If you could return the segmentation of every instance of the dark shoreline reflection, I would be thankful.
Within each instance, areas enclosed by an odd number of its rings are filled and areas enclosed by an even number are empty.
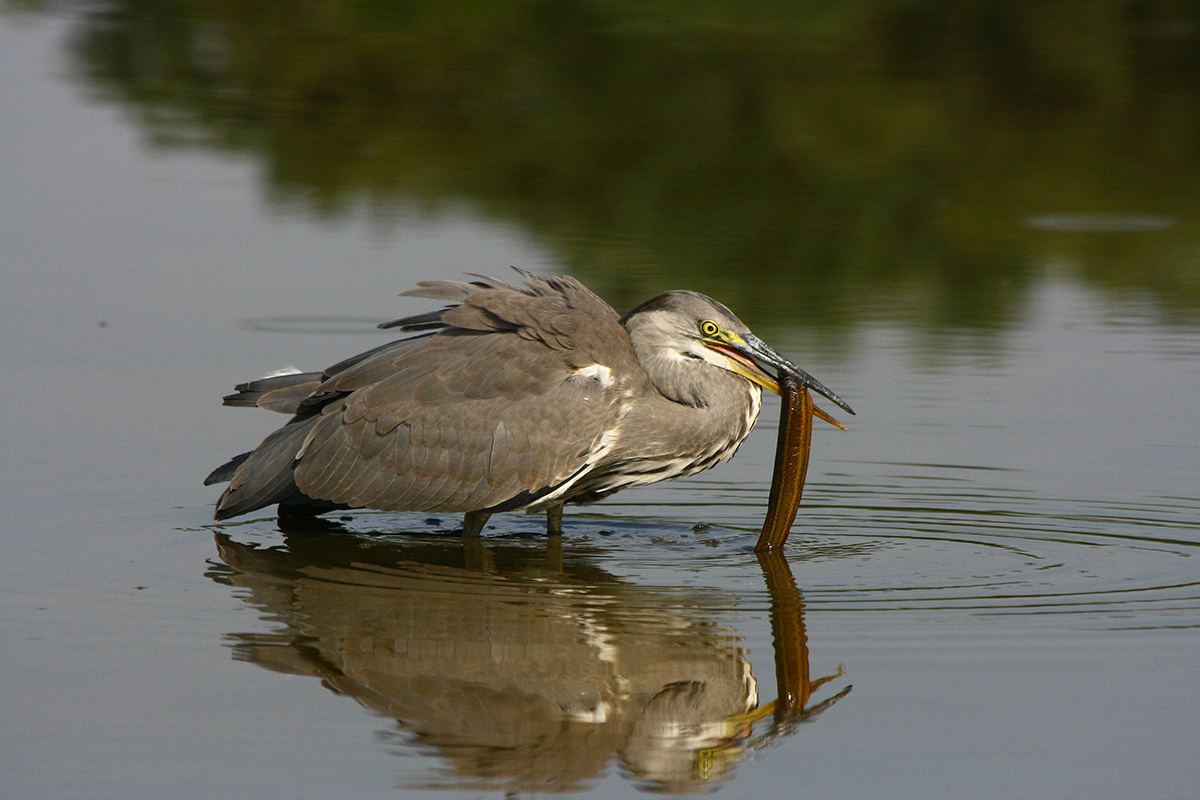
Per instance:
[[[1196,121],[1200,107],[1200,10],[1175,3],[1095,4],[962,3],[839,3],[812,15],[755,10],[742,4],[680,5],[530,3],[518,13],[474,4],[346,2],[253,5],[162,0],[116,0],[79,8],[68,44],[71,72],[93,97],[123,108],[149,148],[245,154],[259,166],[270,204],[325,220],[368,214],[383,230],[415,214],[463,207],[527,232],[555,254],[553,259],[624,309],[662,290],[686,286],[720,297],[750,323],[795,319],[836,333],[877,315],[927,325],[997,332],[1025,313],[1030,286],[1067,263],[1094,287],[1148,292],[1182,321],[1193,319],[1200,297],[1191,255],[1198,232]]]
[[[733,629],[736,597],[630,583],[596,566],[587,544],[498,540],[465,544],[456,539],[422,536],[373,539],[349,533],[335,523],[321,521],[316,527],[286,532],[284,546],[264,547],[215,533],[219,558],[208,574],[214,581],[236,587],[243,600],[260,610],[271,631],[231,633],[227,638],[236,658],[281,673],[317,677],[325,687],[396,723],[396,730],[382,735],[402,755],[417,747],[441,757],[441,770],[420,776],[414,785],[461,789],[562,792],[587,789],[615,758],[626,776],[648,791],[690,791],[731,779],[742,754],[794,730],[850,692],[850,687],[807,709],[813,691],[842,673],[810,681],[802,602],[785,560],[762,560],[770,597],[780,699],[760,704],[757,679]]]

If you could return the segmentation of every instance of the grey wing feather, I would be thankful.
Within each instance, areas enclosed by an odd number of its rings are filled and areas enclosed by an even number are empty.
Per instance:
[[[403,331],[413,331],[443,328],[447,326],[442,320],[443,310],[421,314],[381,323],[377,327],[381,329],[389,329],[398,328]]]
[[[520,287],[485,277],[469,283],[430,280],[409,293],[456,302],[440,311],[399,320],[396,325],[441,329],[378,347],[319,372],[268,379],[274,383],[242,385],[237,405],[257,405],[296,414],[293,421],[267,438],[254,452],[218,468],[210,478],[233,478],[217,509],[218,519],[303,496],[332,504],[393,510],[461,511],[524,506],[578,475],[601,448],[610,444],[630,382],[644,377],[617,312],[572,278],[541,277],[522,272],[527,281]],[[598,363],[627,381],[601,380],[597,372],[581,375],[578,370]]]
[[[324,373],[301,373],[297,372],[263,378],[237,385],[236,392],[223,398],[223,404],[228,406],[251,407],[259,407],[283,413],[294,414],[303,400],[325,379]]]
[[[552,490],[577,472],[596,448],[603,434],[615,424],[616,404],[602,402],[598,383],[590,396],[572,381],[573,370],[562,358],[538,343],[512,336],[483,336],[434,341],[405,353],[384,368],[390,374],[326,408],[308,436],[296,465],[295,480],[305,494],[339,503],[392,510],[463,511],[494,507],[523,492],[533,496]],[[519,453],[510,445],[513,439],[520,443]]]
[[[473,282],[425,281],[403,295],[454,301],[451,305],[436,312],[400,319],[380,326],[425,329],[438,326],[478,331],[515,331],[523,337],[541,341],[555,349],[574,351],[594,358],[598,355],[619,362],[610,366],[638,366],[616,312],[605,302],[573,278],[562,276],[540,276],[517,269],[527,282],[521,287],[484,276]]]
[[[284,502],[298,493],[293,477],[292,463],[295,453],[307,432],[308,424],[301,422],[286,425],[271,434],[237,466],[229,485],[218,501],[215,515],[216,519],[225,519],[270,505]]]
[[[205,479],[203,483],[206,486],[221,483],[225,483],[230,481],[238,468],[253,454],[253,451],[248,451],[234,457],[211,472]]]

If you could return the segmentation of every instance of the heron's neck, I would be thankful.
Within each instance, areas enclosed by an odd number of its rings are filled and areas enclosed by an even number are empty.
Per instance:
[[[713,365],[684,353],[676,341],[671,318],[661,312],[645,312],[630,315],[625,321],[631,343],[639,363],[652,384],[662,396],[673,402],[695,408],[708,407],[720,398],[710,397],[712,388],[722,383],[719,376],[714,380],[714,374],[723,371]]]
[[[639,359],[651,383],[660,395],[676,407],[674,412],[660,408],[659,413],[677,415],[681,421],[686,418],[689,425],[713,428],[714,437],[718,431],[731,433],[741,439],[755,423],[761,404],[761,388],[744,378],[701,359],[688,357],[668,348],[658,347],[639,350]]]
[[[669,362],[647,372],[658,391],[633,404],[621,425],[621,440],[634,449],[640,460],[670,462],[674,471],[671,476],[692,474],[731,457],[751,430],[761,409],[761,388],[739,376],[703,361],[693,361],[682,366]],[[701,398],[701,402],[689,402],[679,399],[695,397]]]
[[[721,400],[721,391],[714,393],[714,389],[726,388],[726,382],[720,373],[725,372],[702,360],[692,358],[670,349],[660,347],[639,353],[639,360],[651,382],[660,394],[672,402],[695,408],[706,408]]]

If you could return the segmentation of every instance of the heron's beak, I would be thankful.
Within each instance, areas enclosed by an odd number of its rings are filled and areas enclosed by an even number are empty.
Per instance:
[[[761,364],[771,367],[780,372],[792,376],[802,385],[830,400],[851,415],[856,414],[849,405],[819,381],[783,357],[763,341],[752,334],[746,334],[740,343],[727,343],[704,341],[706,346],[727,356],[733,364],[733,371],[778,395],[783,394],[778,380],[762,368]],[[814,415],[840,428],[845,429],[843,425],[824,412],[814,407]]]

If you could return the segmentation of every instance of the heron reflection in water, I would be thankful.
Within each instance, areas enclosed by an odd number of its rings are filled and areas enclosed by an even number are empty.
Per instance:
[[[472,540],[465,549],[435,538],[358,536],[333,521],[294,521],[282,547],[240,542],[223,532],[215,534],[221,562],[209,576],[232,587],[269,622],[270,630],[231,634],[227,639],[237,658],[276,672],[317,677],[323,686],[396,723],[384,737],[402,756],[424,751],[437,755],[441,768],[408,776],[415,786],[517,792],[570,792],[598,779],[615,760],[629,779],[659,791],[682,792],[732,779],[744,754],[788,735],[848,694],[849,686],[809,706],[817,689],[842,673],[811,679],[802,600],[782,557],[761,557],[770,604],[778,700],[762,702],[752,666],[738,634],[737,601],[722,591],[639,585],[597,566],[602,551],[586,544],[565,548],[557,537],[543,549],[524,542]]]
[[[647,301],[623,316],[573,278],[537,276],[522,270],[523,286],[483,277],[471,282],[429,281],[404,294],[449,301],[448,307],[382,325],[419,334],[369,350],[320,372],[279,374],[240,385],[224,402],[236,406],[257,406],[292,416],[254,450],[235,457],[208,476],[206,483],[230,482],[216,505],[215,519],[225,519],[277,504],[281,515],[351,508],[464,513],[463,536],[477,536],[492,513],[511,510],[546,511],[550,534],[560,533],[563,504],[593,502],[622,489],[694,474],[730,458],[747,436],[760,411],[762,387],[778,393],[784,378],[816,391],[853,415],[851,408],[834,393],[759,339],[724,305],[693,291],[672,291]],[[841,427],[832,417],[817,409],[813,414]]]

